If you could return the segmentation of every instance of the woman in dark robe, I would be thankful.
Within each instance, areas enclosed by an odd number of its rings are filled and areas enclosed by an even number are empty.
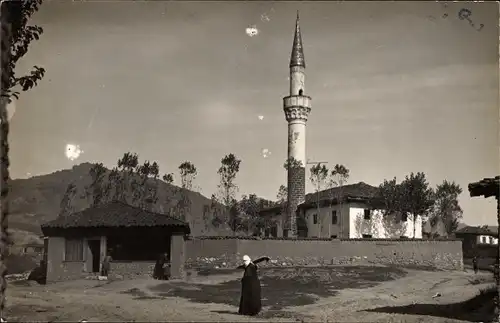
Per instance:
[[[261,290],[260,281],[257,272],[258,268],[256,264],[254,264],[258,262],[252,262],[249,256],[246,255],[243,257],[244,265],[237,267],[245,270],[241,281],[242,283],[242,288],[239,309],[238,313],[242,315],[247,315],[252,316],[256,315],[260,312],[262,307],[261,298]],[[269,261],[268,257],[258,258],[259,262],[263,260]]]
[[[166,258],[164,254],[160,254],[155,264],[154,270],[153,273],[153,278],[156,279],[160,280],[164,280],[165,276],[164,267],[166,259]]]

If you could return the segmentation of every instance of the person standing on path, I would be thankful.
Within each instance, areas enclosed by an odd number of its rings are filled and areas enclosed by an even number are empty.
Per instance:
[[[243,260],[244,264],[237,268],[244,269],[244,273],[242,279],[241,278],[242,285],[240,301],[238,313],[242,315],[254,316],[258,314],[262,309],[260,280],[259,280],[257,271],[258,269],[256,263],[260,262],[264,260],[269,261],[269,257],[264,257],[257,259],[254,264],[248,255],[244,255]]]
[[[110,252],[109,250],[107,254],[104,258],[102,263],[101,272],[101,276],[108,277],[109,272],[110,268],[110,262],[112,261],[112,257],[110,256]]]

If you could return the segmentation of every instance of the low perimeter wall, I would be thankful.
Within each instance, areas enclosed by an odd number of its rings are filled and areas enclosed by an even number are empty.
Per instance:
[[[343,265],[407,265],[428,266],[445,270],[463,270],[462,240],[413,240],[345,239],[262,239],[234,237],[202,237],[186,241],[186,268],[230,268],[241,264],[243,255],[248,255],[253,259],[263,256],[268,256],[272,260],[267,264],[261,266],[312,266]]]

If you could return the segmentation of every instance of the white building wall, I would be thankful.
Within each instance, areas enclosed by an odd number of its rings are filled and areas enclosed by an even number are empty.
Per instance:
[[[305,214],[308,230],[308,237],[327,238],[334,237],[339,238],[348,236],[348,230],[349,214],[348,205],[343,204],[342,206],[334,205],[330,207],[323,207],[318,210],[317,208],[313,208],[306,210]],[[336,224],[332,224],[333,211],[336,211],[337,220]],[[314,214],[318,214],[316,223],[314,223]]]
[[[478,235],[477,238],[477,244],[489,244],[498,245],[498,238],[488,235]]]
[[[370,210],[370,220],[365,220],[364,218],[365,208],[359,207],[349,207],[349,238],[363,238],[363,235],[370,235],[374,238],[386,239],[389,238],[399,238],[403,236],[409,238],[413,238],[413,221],[411,216],[408,216],[407,221],[401,221],[402,225],[398,225],[398,222],[390,223],[390,227],[384,223],[382,213],[380,210]],[[420,239],[422,238],[422,218],[418,215],[416,223],[415,238]]]

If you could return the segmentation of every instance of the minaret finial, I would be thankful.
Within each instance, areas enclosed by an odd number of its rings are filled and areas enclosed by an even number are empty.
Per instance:
[[[291,57],[290,63],[290,67],[297,66],[301,66],[305,68],[305,62],[302,42],[299,21],[299,11],[297,10],[296,26]]]

